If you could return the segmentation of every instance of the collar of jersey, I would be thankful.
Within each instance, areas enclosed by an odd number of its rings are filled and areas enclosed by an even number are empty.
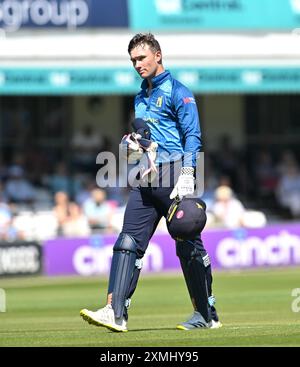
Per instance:
[[[152,87],[153,89],[157,87],[167,80],[170,76],[170,72],[167,70],[166,70],[152,79]],[[144,79],[141,85],[141,88],[145,90],[148,88],[148,83],[147,79]]]

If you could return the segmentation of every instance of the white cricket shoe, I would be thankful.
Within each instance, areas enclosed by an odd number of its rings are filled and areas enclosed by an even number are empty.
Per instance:
[[[192,330],[201,328],[205,328],[214,329],[222,327],[221,321],[217,321],[213,320],[209,323],[207,323],[199,312],[195,311],[194,312],[188,320],[176,326],[177,330]]]
[[[114,310],[110,304],[109,304],[104,307],[94,312],[83,308],[80,312],[80,316],[86,321],[90,324],[97,326],[102,326],[107,328],[115,332],[127,332],[126,322],[123,317],[118,319],[115,318]]]

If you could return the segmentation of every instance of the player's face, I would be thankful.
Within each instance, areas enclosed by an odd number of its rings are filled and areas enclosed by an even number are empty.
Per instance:
[[[155,77],[158,73],[161,66],[161,53],[162,52],[158,51],[154,53],[147,44],[143,44],[138,46],[131,50],[130,55],[131,60],[135,69],[143,79],[151,78]]]

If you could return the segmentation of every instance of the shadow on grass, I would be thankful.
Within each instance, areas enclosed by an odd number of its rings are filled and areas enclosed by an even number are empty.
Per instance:
[[[174,327],[164,327],[160,328],[152,328],[136,329],[129,329],[128,332],[125,333],[128,334],[126,333],[136,332],[141,332],[158,331],[176,331],[180,332],[180,330],[179,330]],[[109,331],[112,333],[118,333],[120,332],[115,332],[111,330]]]

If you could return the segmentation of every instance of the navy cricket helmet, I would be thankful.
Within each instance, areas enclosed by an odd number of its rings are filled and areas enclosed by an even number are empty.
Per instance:
[[[205,210],[206,210],[206,204],[201,199],[197,198],[191,198],[185,197],[180,201],[177,199],[175,199],[169,208],[166,220],[167,220],[167,227],[170,234],[173,239],[178,240],[191,240],[200,235],[205,226],[207,218]]]

